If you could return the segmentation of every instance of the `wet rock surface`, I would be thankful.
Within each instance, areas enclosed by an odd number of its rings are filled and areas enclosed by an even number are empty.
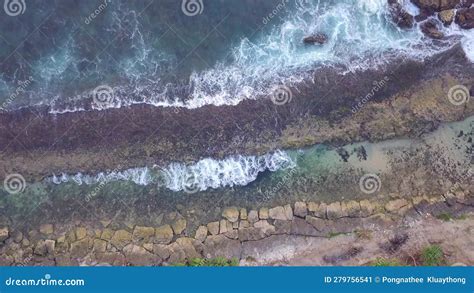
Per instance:
[[[314,202],[298,202],[293,205],[278,206],[269,208],[269,217],[245,226],[227,227],[227,231],[219,231],[214,234],[204,225],[199,226],[194,233],[177,234],[168,226],[154,227],[138,226],[115,230],[103,227],[82,225],[65,229],[59,225],[55,225],[49,234],[32,231],[5,233],[0,246],[1,265],[89,265],[144,266],[171,265],[199,258],[209,258],[222,257],[239,259],[241,265],[301,264],[306,265],[342,265],[366,263],[380,256],[406,255],[415,246],[435,241],[451,250],[450,263],[461,262],[469,265],[474,263],[474,256],[470,254],[469,243],[474,226],[473,216],[474,202],[472,195],[459,191],[457,196],[453,194],[435,197],[418,197],[400,204],[400,199],[367,202],[345,201],[325,204]],[[439,215],[451,214],[454,220],[447,220]],[[323,207],[331,213],[321,214],[319,207]],[[431,230],[420,238],[422,229]],[[163,237],[173,239],[164,244]],[[415,221],[423,225],[410,226]],[[458,228],[449,228],[444,232],[446,226],[454,226]],[[223,210],[233,210],[238,207],[230,207]],[[291,218],[285,211],[292,211]],[[456,243],[451,243],[455,234]],[[2,231],[10,231],[6,226]],[[216,223],[228,220],[224,218]],[[118,224],[112,221],[111,226]],[[196,235],[191,238],[187,234]],[[301,218],[306,212],[306,218]]]

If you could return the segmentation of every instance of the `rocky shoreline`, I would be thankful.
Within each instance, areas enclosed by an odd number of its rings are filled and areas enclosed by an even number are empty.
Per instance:
[[[414,242],[410,246],[434,243],[452,247],[451,232],[442,230],[444,226],[456,226],[461,235],[456,240],[457,246],[448,259],[451,264],[461,262],[467,265],[474,265],[474,256],[471,251],[474,231],[474,198],[470,192],[458,189],[441,196],[418,196],[411,199],[397,198],[386,200],[338,201],[329,203],[319,202],[301,202],[256,210],[234,207],[223,208],[221,218],[193,229],[189,227],[187,219],[178,213],[167,215],[171,222],[157,227],[143,226],[124,226],[107,219],[90,225],[78,222],[72,224],[44,223],[28,231],[12,230],[8,227],[0,228],[0,255],[0,265],[28,266],[41,265],[121,265],[145,266],[156,265],[172,265],[189,261],[195,258],[237,258],[241,265],[275,265],[279,264],[318,265],[364,264],[378,257],[392,257],[405,253],[405,243]],[[423,235],[414,235],[409,232],[412,226],[423,226],[426,221],[442,231]],[[372,240],[370,234],[379,235]],[[372,243],[365,246],[364,239]],[[378,250],[377,254],[371,254],[373,249]],[[319,259],[313,262],[310,257]],[[398,242],[392,239],[403,239]]]
[[[324,70],[316,72],[312,84],[294,90],[292,101],[284,105],[274,105],[270,99],[246,100],[235,106],[207,106],[193,110],[164,108],[142,105],[103,111],[79,112],[56,115],[48,114],[48,109],[24,109],[14,112],[0,113],[0,158],[2,163],[0,177],[13,172],[20,173],[29,181],[36,181],[55,173],[96,173],[104,170],[125,169],[138,166],[160,165],[175,161],[187,162],[206,157],[220,158],[232,154],[259,154],[279,148],[297,148],[322,143],[338,145],[366,140],[377,141],[403,136],[415,137],[424,132],[432,131],[442,122],[459,121],[474,114],[474,106],[470,103],[454,105],[448,101],[448,93],[453,86],[462,85],[469,90],[474,84],[474,66],[467,60],[461,47],[457,46],[422,63],[414,62],[403,62],[385,70],[374,71],[370,70],[353,74],[340,75],[337,70]],[[378,81],[385,81],[383,86],[377,85]]]

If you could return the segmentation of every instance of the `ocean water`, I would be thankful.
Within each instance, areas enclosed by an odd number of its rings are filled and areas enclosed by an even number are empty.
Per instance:
[[[311,81],[311,72],[325,66],[340,68],[341,73],[382,67],[399,57],[420,60],[461,43],[472,60],[473,35],[471,31],[462,31],[454,24],[444,29],[448,37],[442,41],[435,42],[423,36],[419,29],[401,30],[391,22],[385,0],[357,0],[202,1],[195,16],[187,16],[180,1],[165,0],[147,1],[82,1],[39,1],[28,3],[24,14],[16,17],[1,18],[0,25],[2,29],[0,92],[0,105],[7,110],[23,106],[43,104],[50,105],[53,113],[123,107],[138,103],[144,103],[162,107],[181,107],[194,108],[206,105],[234,105],[245,99],[261,98],[274,92],[275,88],[283,85],[288,87]],[[328,35],[328,43],[322,46],[306,45],[302,42],[303,37],[320,32]],[[417,8],[408,1],[402,0],[409,13],[418,14]],[[13,32],[7,29],[13,25],[19,28]]]

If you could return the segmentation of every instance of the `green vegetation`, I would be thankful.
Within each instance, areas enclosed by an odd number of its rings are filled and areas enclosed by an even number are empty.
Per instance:
[[[440,266],[445,264],[446,263],[444,255],[442,248],[438,245],[432,245],[427,247],[426,247],[421,251],[420,258],[424,266]]]
[[[442,213],[436,216],[436,218],[437,218],[444,221],[457,220],[463,220],[467,218],[467,216],[463,214],[464,215],[454,216],[452,214],[446,213]]]
[[[396,259],[392,259],[382,258],[380,257],[373,261],[370,265],[373,266],[403,266],[403,265],[400,261]]]
[[[336,237],[342,235],[346,235],[351,233],[339,232],[330,232],[329,234],[328,232],[327,238],[331,238]]]
[[[240,261],[236,258],[229,259],[222,257],[218,257],[216,258],[209,259],[203,258],[195,258],[190,260],[185,263],[177,263],[173,265],[176,266],[181,266],[200,267],[212,266],[219,267],[234,266],[238,266]]]

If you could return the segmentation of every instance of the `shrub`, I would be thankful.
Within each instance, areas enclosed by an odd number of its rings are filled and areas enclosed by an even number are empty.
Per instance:
[[[421,253],[420,257],[423,265],[426,266],[439,266],[445,264],[445,260],[444,255],[442,248],[438,245],[430,245],[432,246],[425,247],[421,252]]]

